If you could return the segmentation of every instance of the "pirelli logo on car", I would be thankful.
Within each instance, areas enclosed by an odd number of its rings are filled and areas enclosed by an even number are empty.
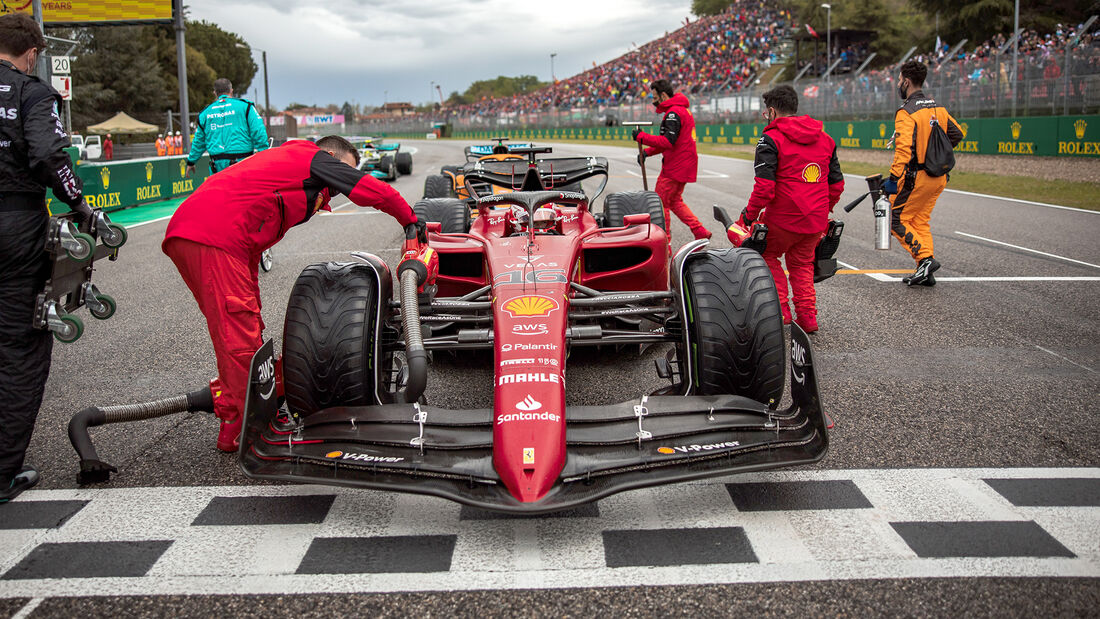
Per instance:
[[[539,295],[524,295],[510,300],[504,304],[503,308],[511,317],[545,317],[560,308],[559,303],[555,300],[547,296]]]

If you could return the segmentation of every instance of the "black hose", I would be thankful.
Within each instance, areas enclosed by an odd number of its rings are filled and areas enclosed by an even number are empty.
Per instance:
[[[187,394],[156,401],[136,404],[85,408],[73,416],[68,427],[68,433],[71,444],[81,459],[81,470],[77,480],[82,484],[108,481],[111,472],[117,472],[116,468],[100,460],[88,432],[89,428],[106,424],[139,421],[185,412],[204,411],[213,412],[213,399],[208,387]]]
[[[418,273],[413,269],[406,269],[401,274],[400,279],[402,307],[402,322],[405,333],[406,351],[406,361],[408,369],[408,377],[404,397],[405,401],[410,403],[418,401],[426,389],[428,365],[427,354],[424,347],[419,314],[418,281]]]

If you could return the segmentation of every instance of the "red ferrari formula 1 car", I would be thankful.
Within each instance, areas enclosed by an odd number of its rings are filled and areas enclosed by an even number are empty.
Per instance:
[[[404,257],[395,271],[400,295],[393,301],[394,276],[380,258],[360,252],[354,262],[316,264],[305,269],[293,287],[286,317],[281,363],[286,407],[279,406],[273,343],[267,342],[253,360],[239,463],[249,477],[433,494],[484,509],[535,514],[573,507],[624,490],[718,475],[819,461],[827,450],[826,418],[820,402],[812,353],[807,336],[793,324],[790,350],[791,406],[780,410],[788,354],[774,283],[760,254],[746,249],[708,249],[706,241],[692,242],[671,257],[659,200],[650,192],[610,193],[602,214],[592,214],[586,193],[544,190],[546,186],[598,181],[597,198],[607,183],[608,161],[598,157],[540,158],[549,148],[523,148],[527,162],[480,162],[465,173],[467,182],[507,186],[516,191],[461,200],[421,201],[415,208],[429,223],[425,236],[407,228]],[[616,404],[566,407],[567,361],[570,346],[667,345],[668,355],[657,363],[657,374],[669,383]],[[428,405],[423,399],[430,351],[494,350],[493,410],[449,410]],[[470,205],[480,214],[470,223]]]

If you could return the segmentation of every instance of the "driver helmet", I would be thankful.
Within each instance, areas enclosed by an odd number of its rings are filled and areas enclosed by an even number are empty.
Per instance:
[[[553,228],[556,224],[557,218],[557,214],[555,209],[551,207],[544,207],[536,210],[534,214],[532,226],[537,230],[547,230]]]

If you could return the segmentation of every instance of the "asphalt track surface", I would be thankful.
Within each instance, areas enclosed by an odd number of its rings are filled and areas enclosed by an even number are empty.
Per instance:
[[[869,204],[841,216],[847,225],[838,257],[851,270],[817,286],[821,331],[813,336],[823,400],[836,425],[827,459],[814,467],[627,493],[600,502],[595,513],[530,521],[484,521],[443,500],[312,487],[258,485],[243,477],[233,456],[215,452],[216,423],[203,413],[93,429],[100,456],[121,469],[108,485],[77,489],[77,460],[65,436],[68,419],[81,407],[158,399],[198,388],[216,373],[203,316],[160,246],[165,220],[134,227],[117,263],[103,263],[95,283],[118,300],[118,314],[103,323],[82,312],[87,332],[76,344],[58,346],[29,458],[44,475],[40,486],[0,513],[0,614],[64,615],[345,614],[356,612],[431,615],[527,614],[586,615],[604,612],[626,615],[752,612],[775,614],[1093,614],[1100,605],[1100,435],[1097,400],[1100,391],[1100,214],[950,192],[942,196],[932,218],[940,284],[911,290],[898,281],[914,264],[903,250],[874,251]],[[351,580],[294,576],[307,562],[308,539],[291,525],[253,525],[260,534],[188,531],[215,497],[296,497],[303,494],[332,496],[316,536],[453,534],[451,574],[412,567],[409,574]],[[269,335],[279,340],[288,292],[302,267],[365,249],[395,263],[402,231],[390,217],[335,199],[335,211],[292,230],[275,249],[275,268],[259,277]],[[39,543],[175,539],[181,551],[154,552],[144,572],[89,580],[38,577],[31,553]],[[1035,534],[1041,549],[1034,559],[928,559],[898,523],[1036,522],[1041,531],[1002,532],[1002,539]],[[674,551],[660,567],[630,557],[645,541],[615,545],[615,536],[646,529],[693,529],[740,531],[748,540],[761,568],[748,570]],[[614,403],[659,387],[651,352],[641,357],[577,355],[570,360],[569,403]],[[854,490],[868,502],[857,515],[831,515],[821,506],[783,507],[776,519],[753,520],[722,483],[817,483],[826,503]],[[709,211],[717,203],[738,214],[752,190],[751,162],[702,156],[699,182],[688,186],[684,199],[716,235],[714,245],[729,246]],[[491,407],[491,356],[436,356],[426,396],[433,404],[452,408]],[[462,160],[461,142],[418,141],[414,173],[393,183],[410,203],[421,197],[424,175]],[[555,155],[599,154],[611,160],[610,190],[637,190],[641,183],[630,148],[556,144]],[[40,530],[18,529],[4,511],[38,500],[79,510]],[[1005,478],[1066,491],[1046,503],[1017,503],[984,480]],[[242,576],[241,557],[289,565],[290,577]],[[849,176],[842,204],[858,196],[863,180]],[[685,225],[674,223],[674,247],[691,239]],[[784,553],[802,552],[807,560],[785,570]],[[493,568],[497,550],[513,558]],[[505,541],[492,545],[494,525]],[[930,543],[951,541],[941,530]]]

